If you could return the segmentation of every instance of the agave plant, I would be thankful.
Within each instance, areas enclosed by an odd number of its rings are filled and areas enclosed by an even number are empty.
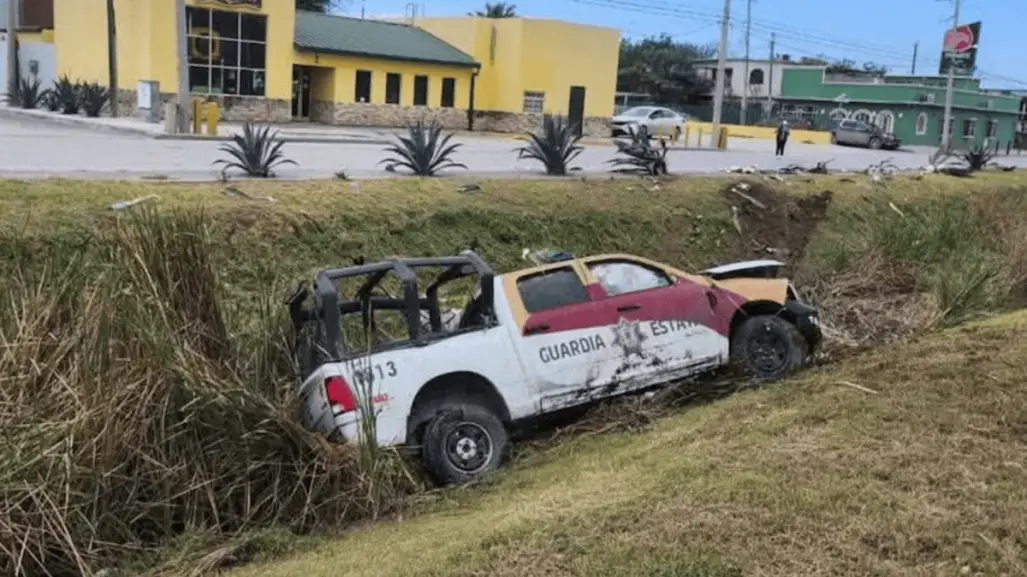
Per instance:
[[[647,128],[643,126],[637,131],[633,128],[629,128],[630,141],[620,140],[613,141],[622,156],[613,159],[607,162],[616,167],[613,172],[642,172],[655,176],[668,173],[666,157],[668,151],[666,141],[661,138],[659,148],[653,146]]]
[[[519,158],[527,158],[537,160],[543,163],[547,174],[562,176],[578,168],[569,168],[569,163],[583,151],[584,147],[577,144],[581,137],[577,132],[577,125],[571,123],[564,117],[544,114],[541,132],[528,133],[526,137],[520,138],[528,144],[517,149]]]
[[[61,102],[56,93],[53,89],[47,89],[43,91],[42,100],[42,105],[49,111],[56,112],[61,110]]]
[[[386,164],[386,170],[394,171],[396,167],[404,167],[419,176],[434,176],[441,170],[449,168],[467,168],[464,164],[455,162],[451,159],[454,153],[462,144],[458,143],[450,144],[452,133],[443,135],[441,124],[434,118],[430,124],[426,124],[421,120],[407,127],[408,134],[404,136],[397,136],[397,142],[384,149],[394,155],[383,160],[378,164]]]
[[[288,164],[297,165],[295,161],[285,158],[282,149],[285,143],[278,138],[277,131],[272,131],[269,126],[255,127],[253,123],[248,122],[244,124],[242,133],[232,136],[233,143],[222,145],[219,149],[228,154],[230,158],[217,160],[213,163],[223,165],[222,174],[231,168],[236,168],[253,177],[267,178],[275,176],[274,168],[281,165]]]
[[[41,86],[40,80],[34,76],[27,76],[19,80],[12,81],[9,88],[9,92],[4,95],[5,103],[11,106],[16,106],[25,109],[36,109],[43,100],[44,92],[40,90]]]
[[[110,94],[107,88],[94,82],[83,84],[79,90],[79,95],[80,105],[82,109],[88,117],[98,117],[108,102]]]
[[[993,148],[983,143],[978,143],[970,146],[968,150],[962,154],[962,158],[967,164],[969,169],[974,172],[984,169],[988,163],[992,161],[996,155]]]
[[[66,74],[54,82],[54,86],[52,90],[59,105],[60,111],[64,114],[76,114],[79,112],[81,100],[80,98],[81,84],[77,82],[72,82]]]

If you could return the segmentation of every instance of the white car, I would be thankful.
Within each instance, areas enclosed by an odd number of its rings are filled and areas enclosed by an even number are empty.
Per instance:
[[[613,137],[630,134],[631,130],[638,132],[641,127],[646,127],[650,136],[657,137],[667,137],[676,141],[680,136],[687,117],[672,110],[664,107],[648,106],[638,106],[629,109],[613,117],[611,121]]]
[[[301,287],[288,302],[296,333],[295,348],[303,424],[333,440],[359,443],[373,435],[377,444],[417,449],[429,473],[441,484],[466,481],[501,465],[514,432],[555,413],[705,373],[734,359],[756,377],[774,379],[805,365],[822,340],[816,310],[802,302],[788,280],[775,275],[782,262],[754,261],[723,266],[695,275],[635,255],[613,254],[578,258],[568,253],[553,253],[537,266],[497,275],[475,252],[468,250],[454,256],[392,259],[321,271],[310,288]],[[459,286],[468,303],[447,320],[447,287]]]

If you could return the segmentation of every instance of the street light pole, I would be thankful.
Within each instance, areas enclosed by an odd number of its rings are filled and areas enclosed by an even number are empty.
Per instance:
[[[17,45],[18,11],[17,0],[7,0],[7,42],[6,46],[7,66],[7,82],[8,86],[2,87],[5,92],[12,93],[15,86],[15,82],[21,82],[18,71],[17,50]]]
[[[726,55],[728,40],[731,0],[724,0],[723,14],[721,24],[721,34],[718,52],[718,59],[716,77],[714,89],[714,102],[713,119],[711,139],[711,146],[716,147],[717,140],[719,136],[724,93],[724,88],[726,61]]]
[[[952,118],[951,113],[953,97],[954,81],[954,72],[953,59],[950,52],[948,59],[947,81],[945,98],[941,145],[943,150],[949,150],[951,145],[951,140],[950,135]],[[960,0],[953,0],[954,4],[953,23],[950,30],[957,28],[959,23]],[[947,45],[944,51],[948,51]],[[943,59],[946,57],[943,52]]]
[[[118,103],[119,89],[117,69],[116,12],[115,11],[114,0],[107,0],[107,34],[109,85],[109,104],[111,117],[118,117]]]
[[[751,14],[752,0],[746,0],[746,19],[745,42],[744,72],[743,77],[743,86],[740,115],[740,123],[745,126],[747,118],[749,85],[750,63],[750,47],[751,25]]]

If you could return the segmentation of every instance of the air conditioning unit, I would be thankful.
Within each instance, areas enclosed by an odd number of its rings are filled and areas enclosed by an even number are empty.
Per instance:
[[[933,92],[927,94],[927,102],[930,103],[935,103],[935,95]]]

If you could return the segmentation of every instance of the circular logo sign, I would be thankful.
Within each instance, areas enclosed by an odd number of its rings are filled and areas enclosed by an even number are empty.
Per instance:
[[[961,53],[966,52],[973,48],[974,44],[974,35],[970,26],[963,25],[950,30],[945,33],[944,44],[946,50]]]

